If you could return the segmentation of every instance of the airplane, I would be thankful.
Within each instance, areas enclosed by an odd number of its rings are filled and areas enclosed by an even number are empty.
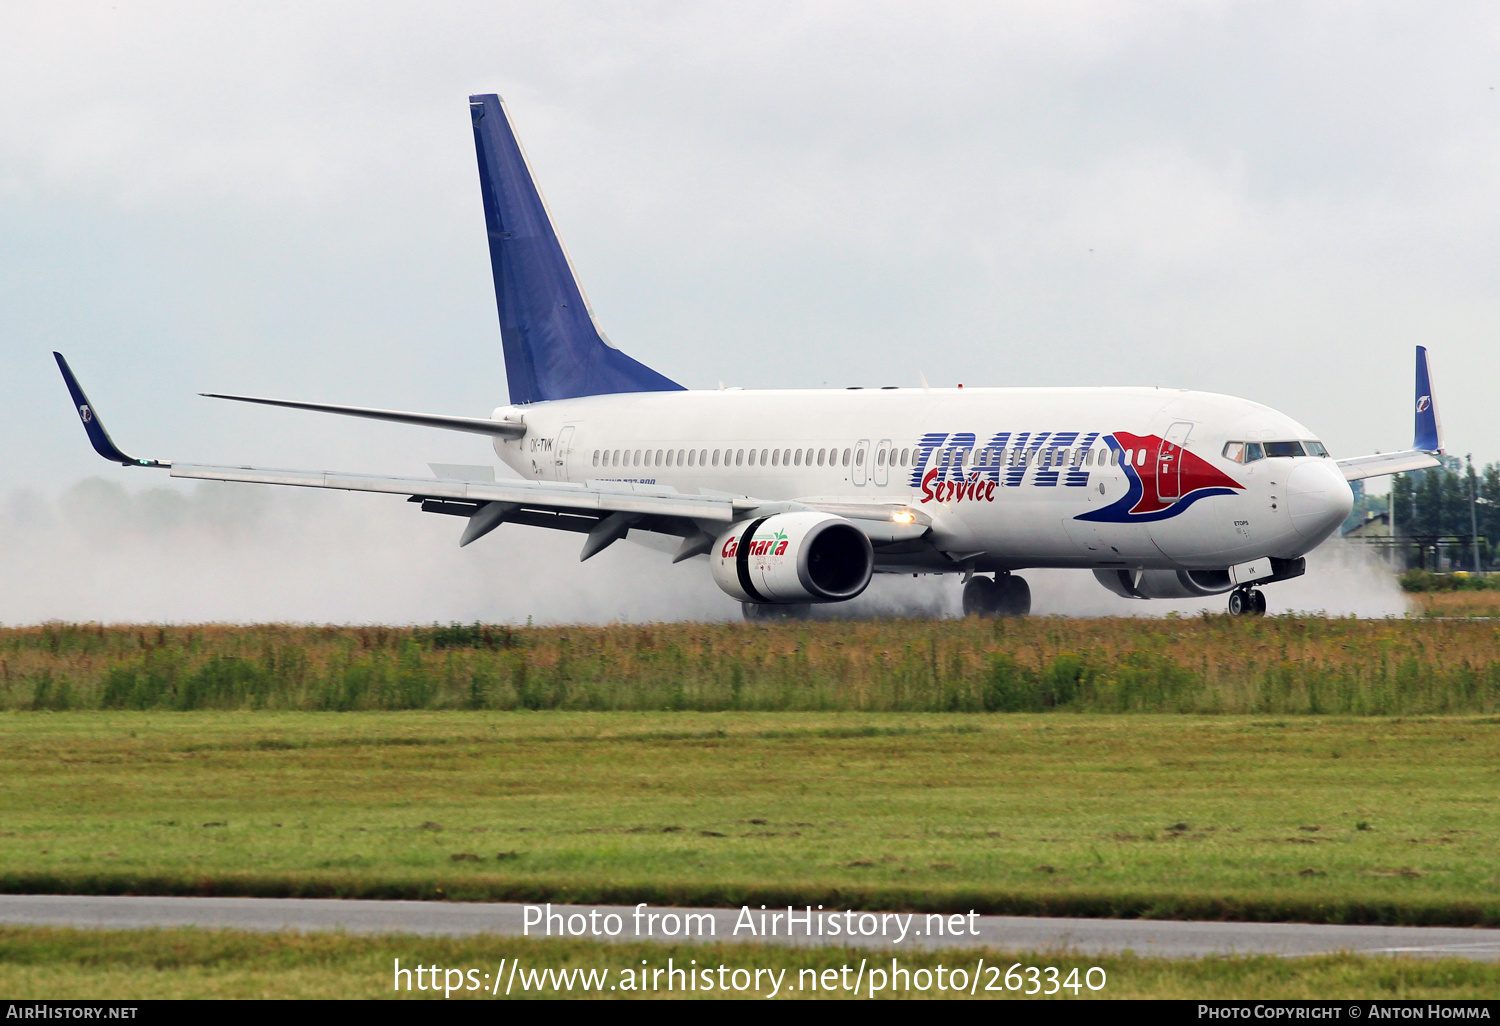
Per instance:
[[[458,544],[468,546],[506,523],[583,534],[580,559],[587,560],[634,531],[677,539],[673,563],[706,557],[711,578],[753,620],[807,615],[813,605],[845,602],[863,593],[875,573],[960,575],[965,615],[1024,616],[1031,610],[1030,588],[1019,572],[1033,567],[1090,570],[1104,588],[1130,599],[1180,599],[1226,594],[1231,615],[1265,614],[1263,587],[1304,574],[1306,554],[1337,530],[1352,508],[1350,481],[1438,466],[1442,442],[1425,347],[1416,348],[1415,438],[1409,450],[1335,460],[1313,432],[1287,415],[1250,400],[1186,389],[1134,387],[909,387],[761,390],[686,388],[616,349],[600,328],[537,187],[500,96],[484,93],[469,100],[510,402],[485,417],[450,416],[216,393],[208,397],[479,434],[519,479],[494,480],[494,467],[435,466],[433,479],[137,459],[117,448],[62,354],[54,355],[94,450],[124,466],[167,469],[174,478],[268,484],[402,495],[422,511],[465,518]]]

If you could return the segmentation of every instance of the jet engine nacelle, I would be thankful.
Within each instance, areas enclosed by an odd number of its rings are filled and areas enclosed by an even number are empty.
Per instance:
[[[1144,599],[1170,599],[1191,598],[1219,594],[1230,590],[1235,586],[1227,570],[1187,571],[1157,570],[1095,570],[1094,575],[1104,587],[1122,597]]]
[[[866,535],[849,520],[830,514],[811,511],[778,514],[735,524],[717,538],[711,556],[712,578],[724,592],[743,602],[770,603],[836,602],[851,599],[865,591],[873,572],[873,549]]]

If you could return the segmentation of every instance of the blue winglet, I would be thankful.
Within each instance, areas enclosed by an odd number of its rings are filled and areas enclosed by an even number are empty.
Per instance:
[[[498,94],[483,94],[469,98],[509,392],[514,404],[601,394],[678,390],[683,387],[614,348],[598,329],[536,185]]]
[[[65,359],[60,353],[54,351],[55,358],[93,448],[105,459],[127,466],[160,467],[169,467],[170,463],[161,461],[138,459],[127,455],[117,447],[104,427]]]
[[[1416,346],[1416,387],[1414,449],[1432,452],[1441,452],[1442,446],[1440,426],[1433,396],[1426,347]]]

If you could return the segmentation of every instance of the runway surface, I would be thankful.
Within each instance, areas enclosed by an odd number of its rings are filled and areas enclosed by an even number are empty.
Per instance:
[[[862,937],[830,936],[826,918],[823,936],[804,936],[800,921],[788,938],[784,919],[777,924],[778,936],[761,935],[760,908],[750,914],[755,931],[747,930],[741,910],[648,907],[639,921],[632,906],[554,906],[553,937],[566,928],[571,916],[575,930],[591,918],[600,939],[681,941],[684,916],[699,915],[695,940],[752,941],[804,945],[844,945],[893,949],[979,947],[1016,951],[1070,951],[1082,954],[1108,954],[1132,951],[1143,956],[1184,958],[1215,954],[1262,954],[1295,956],[1344,951],[1500,961],[1500,930],[1490,929],[976,916],[945,919],[942,936],[924,914],[893,920],[890,915],[826,913],[867,932]],[[509,903],[487,903],[183,897],[0,895],[0,925],[124,929],[189,926],[257,931],[342,931],[354,934],[396,933],[424,936],[461,936],[479,934],[543,937],[539,927],[526,928],[528,905]],[[904,938],[898,935],[902,919],[908,924]],[[603,936],[604,929],[619,930],[615,938]],[[545,911],[532,911],[532,920],[545,918]],[[664,936],[663,928],[673,928],[676,936]]]

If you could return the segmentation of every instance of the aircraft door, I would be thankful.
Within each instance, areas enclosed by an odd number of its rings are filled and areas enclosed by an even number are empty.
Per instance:
[[[851,479],[854,485],[863,487],[866,483],[868,471],[867,464],[870,458],[870,440],[860,440],[855,448],[851,468]]]
[[[1157,496],[1159,500],[1175,500],[1181,496],[1181,477],[1182,449],[1193,426],[1190,422],[1175,422],[1169,428],[1157,454],[1156,478]]]
[[[891,439],[880,440],[876,447],[875,461],[873,469],[873,479],[875,486],[887,486],[890,465],[895,452],[891,447]]]
[[[562,428],[558,436],[550,464],[552,480],[563,481],[568,480],[568,463],[571,453],[573,436],[575,429],[575,425],[568,425]]]

